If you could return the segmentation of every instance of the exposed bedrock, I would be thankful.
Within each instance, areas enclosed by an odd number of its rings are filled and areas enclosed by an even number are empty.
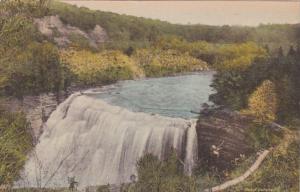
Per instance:
[[[240,115],[238,113],[227,110],[217,109],[219,110],[212,110],[207,113],[201,115],[197,123],[196,129],[197,133],[198,143],[198,153],[200,164],[206,166],[210,168],[215,168],[219,171],[223,171],[232,167],[237,160],[242,157],[248,155],[254,151],[250,144],[249,140],[247,138],[247,130],[250,128],[252,120],[248,117]]]

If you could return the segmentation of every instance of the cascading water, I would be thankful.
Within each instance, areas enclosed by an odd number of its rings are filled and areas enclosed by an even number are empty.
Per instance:
[[[197,120],[191,120],[175,117],[169,117],[146,113],[129,111],[128,109],[113,105],[104,100],[89,94],[76,93],[72,95],[57,108],[51,115],[46,124],[44,132],[41,137],[40,140],[25,167],[22,176],[23,179],[16,184],[20,187],[64,187],[68,186],[68,177],[75,177],[79,184],[80,188],[88,186],[125,183],[130,181],[130,175],[136,175],[136,164],[139,158],[145,154],[150,153],[163,159],[171,148],[175,149],[179,157],[183,160],[185,165],[184,170],[189,175],[197,158],[197,142],[195,126]]]

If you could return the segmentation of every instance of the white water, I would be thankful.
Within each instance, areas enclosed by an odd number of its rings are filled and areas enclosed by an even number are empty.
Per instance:
[[[75,176],[81,187],[117,183],[129,182],[130,176],[137,173],[135,167],[138,159],[145,153],[151,153],[163,159],[165,152],[173,147],[181,157],[185,154],[186,170],[190,171],[195,158],[193,141],[188,141],[196,139],[190,134],[186,135],[188,132],[194,134],[192,131],[187,131],[194,128],[195,123],[184,119],[164,117],[142,113],[137,113],[131,112],[126,109],[110,105],[98,99],[83,95],[74,94],[58,107],[47,122],[47,127],[35,149],[35,154],[27,163],[25,167],[24,180],[20,185],[31,186],[53,187],[68,186],[67,177]],[[187,135],[187,146],[185,139]]]
[[[209,84],[212,74],[202,73],[204,74],[135,81],[127,81],[120,85],[104,87],[98,93],[86,92],[90,94],[73,94],[52,113],[46,124],[45,129],[34,151],[25,166],[21,181],[17,182],[17,187],[68,187],[68,177],[75,177],[81,189],[90,186],[129,182],[132,174],[136,175],[136,164],[139,158],[147,153],[151,153],[163,160],[173,147],[185,165],[183,170],[190,175],[197,159],[197,139],[195,127],[196,119],[190,119],[193,114],[188,110],[181,109],[195,109],[200,108],[200,103],[206,102],[210,93]],[[129,104],[133,102],[138,103],[138,107]],[[167,111],[155,110],[158,108],[168,109]],[[181,110],[168,110],[175,107]],[[159,112],[159,114],[154,115],[153,112]],[[161,101],[165,96],[167,100]],[[125,97],[132,100],[124,100]]]

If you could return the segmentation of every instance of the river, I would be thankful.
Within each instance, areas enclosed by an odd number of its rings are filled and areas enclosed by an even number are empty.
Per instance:
[[[83,93],[75,93],[57,107],[46,123],[44,131],[30,158],[26,163],[21,181],[16,184],[20,187],[68,187],[68,177],[74,177],[79,183],[79,188],[83,189],[88,186],[125,183],[130,181],[130,175],[137,175],[136,168],[136,161],[145,154],[150,153],[164,160],[172,147],[184,163],[185,174],[190,174],[198,157],[197,151],[196,117],[190,110],[199,110],[202,103],[208,102],[208,96],[214,91],[209,87],[214,72],[203,72],[201,73],[179,76],[138,80],[123,81],[113,85],[104,87],[99,90],[90,90]]]
[[[195,117],[195,114],[190,111],[196,112],[200,111],[202,103],[209,103],[208,100],[209,95],[213,93],[213,89],[210,86],[213,77],[212,72],[202,72],[188,75],[176,76],[172,77],[152,78],[140,80],[134,80],[122,81],[116,84],[102,88],[100,92],[97,93],[97,90],[93,90],[96,92],[94,96],[103,100],[111,104],[123,107],[135,112],[143,112],[153,114],[157,114],[170,117],[178,117],[187,119]]]

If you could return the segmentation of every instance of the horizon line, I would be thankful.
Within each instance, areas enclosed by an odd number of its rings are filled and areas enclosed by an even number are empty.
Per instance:
[[[261,1],[278,2],[299,2],[300,4],[300,1],[298,0],[61,0],[64,1],[255,1],[259,2]]]

